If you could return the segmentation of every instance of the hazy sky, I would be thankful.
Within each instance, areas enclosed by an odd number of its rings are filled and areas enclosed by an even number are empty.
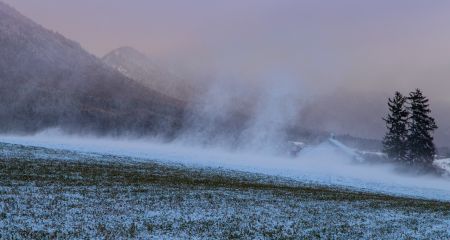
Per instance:
[[[398,89],[406,93],[415,88],[422,88],[436,106],[436,114],[442,122],[450,122],[450,98],[448,94],[450,86],[450,1],[438,0],[431,1],[415,0],[338,1],[262,0],[197,0],[193,1],[177,0],[135,0],[131,1],[117,0],[35,0],[4,0],[24,14],[46,27],[57,31],[78,42],[89,51],[100,56],[120,46],[131,46],[152,56],[175,59],[198,69],[213,69],[257,79],[270,71],[287,71],[297,83],[301,94],[325,95],[357,93],[350,101],[371,103],[373,96],[385,97]],[[379,116],[375,127],[360,135],[375,136],[383,124],[379,122],[383,110],[377,104],[373,110],[365,108],[365,115],[354,116],[361,121],[374,118],[370,114],[374,112]],[[353,113],[343,110],[330,116],[338,119]],[[441,124],[443,131],[450,132],[450,125]]]
[[[83,47],[101,57],[112,49],[122,46],[131,46],[152,55],[172,56],[180,58],[187,58],[198,63],[224,65],[234,71],[259,71],[268,67],[285,68],[298,73],[306,81],[314,82],[318,88],[340,81],[351,81],[354,88],[381,87],[388,83],[403,88],[408,83],[414,83],[414,87],[428,88],[430,84],[446,84],[450,65],[450,1],[416,1],[412,0],[396,1],[316,1],[252,0],[240,1],[198,0],[194,1],[174,0],[135,0],[131,1],[115,0],[41,0],[37,1],[21,0],[5,0],[20,11],[43,25],[81,43]],[[447,91],[440,86],[431,90],[442,94]]]

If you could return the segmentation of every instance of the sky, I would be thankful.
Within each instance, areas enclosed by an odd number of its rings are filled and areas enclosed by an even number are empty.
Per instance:
[[[73,0],[2,0],[45,27],[54,30],[79,43],[90,52],[100,57],[114,49],[123,46],[130,46],[157,58],[170,59],[195,71],[211,71],[225,73],[238,79],[258,84],[267,74],[282,73],[291,77],[299,93],[309,100],[317,103],[313,109],[306,109],[310,114],[304,118],[305,124],[359,136],[381,138],[384,126],[381,118],[385,112],[385,100],[397,90],[407,93],[416,88],[421,88],[431,101],[433,113],[441,127],[436,136],[441,143],[450,140],[450,99],[448,93],[450,83],[450,1],[388,0],[366,1],[357,0],[327,1],[301,0],[198,0],[194,1],[174,0]],[[271,82],[278,83],[276,77]]]

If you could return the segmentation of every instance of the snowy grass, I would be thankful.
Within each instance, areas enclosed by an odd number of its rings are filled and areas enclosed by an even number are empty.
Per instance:
[[[423,238],[450,239],[450,204],[446,202],[407,198],[306,184],[286,178],[214,168],[196,168],[154,161],[143,161],[139,159],[97,154],[83,154],[75,152],[9,144],[0,144],[0,239],[93,238],[116,239],[120,238],[207,239],[241,238],[248,239],[316,239],[323,238],[340,239],[359,238],[394,239]]]

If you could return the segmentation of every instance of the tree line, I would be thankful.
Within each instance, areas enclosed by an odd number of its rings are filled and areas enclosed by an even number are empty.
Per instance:
[[[428,103],[429,101],[423,94],[420,89],[416,89],[407,96],[402,95],[400,92],[395,92],[394,97],[388,99],[388,105],[389,111],[388,116],[382,119],[386,122],[387,131],[383,140],[383,150],[389,158],[400,163],[425,170],[431,169],[434,158],[436,153],[436,149],[434,143],[433,133],[437,128],[435,121],[430,115],[431,111]]]

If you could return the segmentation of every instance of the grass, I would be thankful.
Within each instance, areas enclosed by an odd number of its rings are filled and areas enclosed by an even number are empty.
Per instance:
[[[125,238],[153,238],[248,239],[260,238],[275,239],[333,239],[374,238],[381,239],[438,238],[445,239],[450,237],[450,203],[400,197],[305,184],[284,178],[219,169],[192,168],[181,165],[106,155],[84,154],[74,152],[7,144],[0,144],[0,239],[41,239],[96,238],[110,239]]]

